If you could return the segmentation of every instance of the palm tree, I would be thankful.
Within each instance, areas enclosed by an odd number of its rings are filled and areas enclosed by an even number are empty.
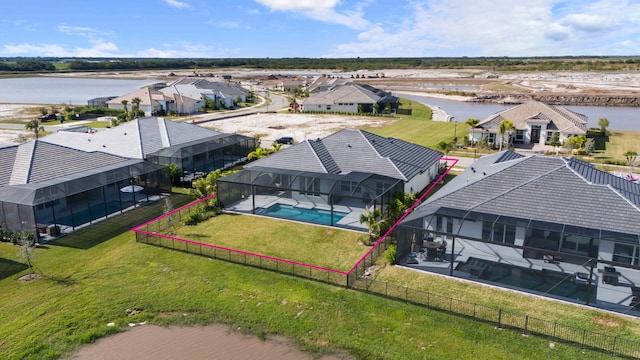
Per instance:
[[[128,114],[129,115],[127,106],[128,104],[128,100],[122,100],[121,103],[123,106],[125,113],[125,117],[128,118]]]
[[[609,125],[609,123],[608,119],[603,117],[599,119],[599,124],[601,136],[604,136],[606,133],[606,129]]]
[[[390,225],[394,224],[416,201],[416,195],[412,193],[396,192],[386,208],[387,212],[387,219]]]
[[[365,207],[364,211],[360,217],[360,223],[366,225],[368,229],[369,237],[369,241],[372,242],[373,238],[379,236],[381,223],[379,219],[382,215],[380,210],[373,207],[371,211],[369,207]]]
[[[133,98],[132,101],[131,101],[133,105],[132,108],[132,113],[133,113],[132,117],[134,118],[138,116],[139,109],[140,107],[141,99],[137,97]]]
[[[28,130],[34,131],[35,137],[35,139],[38,139],[39,135],[40,132],[45,130],[43,126],[41,126],[39,120],[35,119],[30,121],[25,125],[25,129]]]
[[[480,121],[479,119],[475,118],[468,118],[466,122],[466,125],[470,127],[472,132],[472,145],[475,145],[475,130]]]
[[[499,151],[502,151],[502,149],[504,141],[504,134],[508,134],[509,138],[509,142],[510,140],[511,134],[515,129],[513,122],[505,119],[500,122],[498,130],[498,134],[501,136],[501,140],[499,148]]]
[[[633,172],[633,168],[635,161],[637,157],[637,152],[636,152],[632,150],[627,150],[623,155],[626,157],[627,163],[630,168],[630,176],[631,176]]]
[[[263,158],[271,153],[269,150],[261,147],[259,147],[254,150],[247,155],[248,160],[254,160]]]
[[[443,140],[436,144],[436,148],[444,153],[445,157],[447,156],[449,152],[453,150],[454,148],[455,147],[453,142],[447,142]]]

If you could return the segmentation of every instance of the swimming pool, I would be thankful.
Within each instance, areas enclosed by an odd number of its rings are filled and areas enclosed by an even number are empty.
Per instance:
[[[310,209],[304,208],[300,208],[289,205],[276,203],[266,208],[261,209],[257,211],[258,214],[282,218],[322,224],[327,225],[335,224],[347,215],[348,213],[336,211],[333,212],[333,223],[331,220],[331,211],[327,210],[311,208]]]
[[[458,266],[457,270],[469,272],[475,275],[480,279],[504,285],[536,291],[545,294],[549,294],[568,298],[581,301],[585,301],[589,297],[591,302],[596,302],[596,292],[597,286],[593,285],[589,292],[586,282],[576,282],[573,275],[545,269],[541,270],[537,270],[509,265],[476,258],[469,258],[466,263],[462,263]]]

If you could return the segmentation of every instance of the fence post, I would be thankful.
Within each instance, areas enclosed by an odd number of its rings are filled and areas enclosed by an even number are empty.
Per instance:
[[[389,282],[385,281],[385,296],[388,296],[388,283]]]
[[[612,349],[611,356],[615,356],[615,350],[617,337],[615,337],[614,336]]]
[[[556,336],[557,322],[554,322],[554,326],[553,335],[552,339],[555,341],[556,341]]]
[[[473,305],[473,318],[477,317],[476,316],[476,308],[477,304],[475,302]]]
[[[582,349],[584,349],[585,346],[586,332],[588,330],[584,329],[583,332],[582,344],[580,345],[582,345]]]
[[[527,335],[528,335],[528,323],[529,317],[527,314],[525,317],[525,323],[524,334]]]
[[[502,313],[502,309],[499,309],[498,320],[498,328],[501,328],[501,321]]]
[[[408,301],[408,286],[405,286],[405,297],[407,303]]]

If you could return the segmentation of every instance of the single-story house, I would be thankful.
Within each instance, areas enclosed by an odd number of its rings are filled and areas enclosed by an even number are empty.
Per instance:
[[[186,173],[207,172],[232,166],[246,159],[248,154],[256,148],[255,138],[234,134],[225,134],[190,123],[173,121],[160,117],[150,117],[132,120],[110,129],[100,129],[96,131],[79,133],[70,131],[62,131],[43,137],[41,141],[65,146],[86,151],[99,151],[128,158],[146,160],[152,163],[161,165],[176,164]]]
[[[234,106],[234,102],[239,99],[242,102],[246,102],[248,92],[240,86],[234,83],[225,81],[218,81],[200,78],[182,78],[171,83],[166,87],[159,90],[165,94],[171,96],[177,95],[200,100],[204,98],[216,102],[223,101],[226,107],[230,108]],[[205,104],[201,101],[200,107]]]
[[[512,122],[515,128],[510,141],[516,144],[545,144],[551,141],[553,135],[557,132],[559,142],[563,144],[569,137],[585,135],[587,130],[587,117],[583,115],[567,109],[561,106],[548,105],[538,101],[530,101],[491,115],[479,123],[475,129],[469,129],[470,133],[469,138],[472,144],[486,137],[488,144],[499,144],[502,139],[499,133],[500,124],[504,119]],[[509,143],[508,135],[504,134],[504,141]]]
[[[438,174],[440,152],[398,139],[379,136],[362,130],[345,129],[322,139],[304,141],[248,164],[240,172],[218,179],[218,198],[225,209],[241,212],[247,212],[338,226],[363,229],[358,219],[366,207],[384,209],[396,192],[415,193],[422,191]],[[323,217],[318,212],[325,212]]]
[[[122,104],[123,100],[127,100],[126,110],[130,111],[134,108],[133,100],[137,98],[140,99],[139,109],[145,112],[145,116],[150,116],[165,113],[168,111],[175,111],[179,113],[193,113],[202,107],[202,103],[199,97],[195,98],[190,98],[186,96],[181,96],[177,94],[166,94],[158,90],[146,87],[130,93],[108,100],[107,104],[109,108],[124,109],[126,105]]]
[[[387,107],[390,113],[396,112],[399,105],[399,99],[386,92],[368,85],[352,83],[346,83],[344,84],[334,85],[326,90],[313,93],[306,99],[302,103],[302,111],[323,112],[339,112],[356,113],[360,112],[369,113],[376,112],[375,108],[378,107],[377,112],[383,112]]]
[[[525,156],[506,151],[480,158],[407,216],[398,227],[398,259],[400,263],[427,270],[476,280],[613,309],[626,311],[640,304],[640,184],[597,169],[591,164],[575,159],[539,155]],[[432,245],[444,249],[441,254],[428,251]]]
[[[14,231],[26,230],[55,237],[61,233],[137,206],[146,201],[156,200],[164,193],[170,193],[170,183],[169,172],[166,167],[137,159],[132,159],[98,151],[84,151],[39,140],[34,140],[22,144],[0,148],[0,166],[3,170],[0,174],[0,223]]]

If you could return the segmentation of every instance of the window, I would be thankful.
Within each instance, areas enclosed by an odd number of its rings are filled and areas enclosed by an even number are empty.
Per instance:
[[[331,110],[331,105],[327,105],[326,108],[327,111]]]
[[[487,139],[488,139],[488,143],[495,143],[495,139],[496,135],[495,133],[489,133]]]
[[[305,195],[312,196],[320,196],[319,191],[320,193],[320,179],[311,177],[301,177],[300,179],[301,189],[301,193]]]
[[[345,181],[341,181],[341,192],[351,194],[356,193],[360,193],[362,189],[358,186],[358,182]]]
[[[443,225],[443,220],[442,216],[438,215],[436,217],[436,231],[442,231]]]
[[[502,224],[498,223],[494,224],[491,222],[483,221],[482,234],[482,239],[497,242],[508,244],[515,244],[516,226],[514,225],[506,224]]]
[[[378,195],[378,196],[383,194],[391,188],[391,184],[387,183],[376,183],[376,195]]]
[[[516,130],[516,132],[514,142],[517,143],[524,143],[525,135],[526,130]]]
[[[552,138],[554,134],[559,133],[556,131],[552,131],[548,130],[546,133],[546,141],[547,143],[551,142]]]
[[[614,251],[612,259],[613,261],[623,263],[635,265],[639,265],[638,254],[638,249],[635,245],[622,244],[616,243],[614,247]]]

